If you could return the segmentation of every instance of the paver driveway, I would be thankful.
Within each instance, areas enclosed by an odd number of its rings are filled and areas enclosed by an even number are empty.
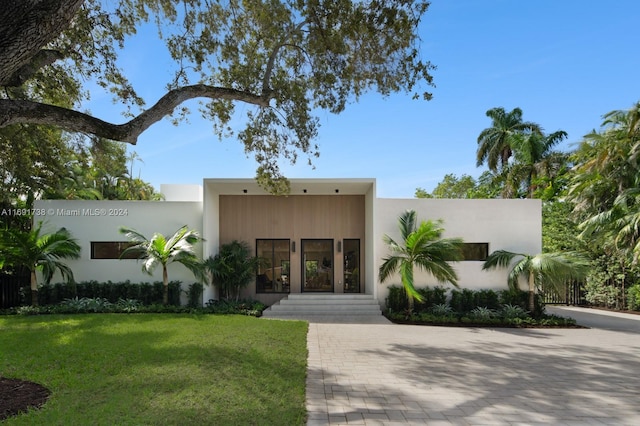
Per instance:
[[[453,328],[372,324],[335,324],[311,322],[308,337],[309,359],[307,386],[308,425],[361,424],[451,424],[460,425],[599,424],[640,425],[640,334],[633,331],[615,331],[599,329],[513,329]]]

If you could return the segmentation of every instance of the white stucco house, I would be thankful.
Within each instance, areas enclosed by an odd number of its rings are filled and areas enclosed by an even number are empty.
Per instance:
[[[368,294],[383,304],[390,285],[401,281],[379,283],[378,270],[388,252],[382,238],[386,234],[399,239],[397,219],[404,210],[414,209],[419,220],[442,219],[446,237],[461,237],[465,242],[465,260],[454,264],[461,288],[482,289],[505,289],[507,270],[482,271],[483,261],[489,253],[499,249],[525,253],[541,252],[541,200],[517,199],[468,200],[458,199],[390,199],[377,197],[375,178],[358,179],[291,179],[291,193],[287,196],[269,195],[251,179],[204,179],[202,185],[162,185],[165,201],[88,201],[40,200],[35,203],[36,221],[44,220],[46,229],[68,228],[82,247],[81,259],[68,262],[78,282],[88,280],[145,282],[162,279],[160,269],[153,278],[142,273],[140,263],[134,259],[117,259],[127,240],[118,230],[123,226],[133,228],[149,237],[156,231],[168,236],[184,225],[197,231],[206,239],[198,249],[203,258],[216,254],[221,245],[236,240],[246,241],[257,255],[268,259],[268,265],[257,271],[255,283],[250,284],[243,295],[270,305],[291,294],[344,293]],[[190,272],[177,263],[169,266],[170,279],[182,281],[185,289],[194,279]],[[436,285],[429,276],[416,274],[417,285]],[[216,298],[216,289],[206,286],[202,302]]]

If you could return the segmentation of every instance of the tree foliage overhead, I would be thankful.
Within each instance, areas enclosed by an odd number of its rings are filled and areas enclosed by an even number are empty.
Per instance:
[[[482,166],[485,162],[493,176],[493,186],[501,186],[500,195],[504,198],[532,198],[543,197],[547,199],[557,196],[565,184],[564,177],[568,169],[568,155],[552,149],[567,137],[567,133],[561,130],[546,135],[538,123],[523,121],[523,113],[519,107],[507,112],[501,106],[486,111],[487,117],[491,118],[492,126],[482,130],[477,140],[476,166]]]
[[[25,96],[14,97],[4,96],[0,100],[0,126],[23,124],[51,125],[73,132],[82,132],[134,144],[141,133],[190,98],[207,98],[201,109],[203,116],[212,121],[215,132],[221,137],[235,134],[229,126],[238,102],[247,104],[244,128],[235,133],[248,153],[253,153],[259,165],[258,178],[261,183],[276,185],[280,176],[277,160],[282,158],[295,162],[300,152],[311,158],[317,155],[317,147],[312,143],[318,132],[318,120],[313,113],[317,108],[340,114],[346,105],[368,91],[375,90],[385,96],[397,91],[431,99],[424,87],[432,85],[431,64],[420,57],[417,29],[429,5],[426,1],[392,0],[293,0],[289,1],[243,0],[210,1],[202,0],[121,0],[110,3],[108,9],[98,0],[72,1],[50,0],[4,0],[0,12],[0,34],[14,43],[0,50],[0,85],[5,87],[28,86]],[[172,76],[167,79],[167,92],[151,106],[146,106],[117,64],[118,54],[138,29],[153,21],[175,64]],[[57,79],[64,79],[66,88],[79,98],[86,95],[81,89],[80,78],[93,79],[131,107],[141,107],[142,112],[133,111],[131,121],[121,124],[108,123],[76,110],[62,102],[45,103],[33,95]],[[34,27],[45,29],[44,36],[33,32]]]

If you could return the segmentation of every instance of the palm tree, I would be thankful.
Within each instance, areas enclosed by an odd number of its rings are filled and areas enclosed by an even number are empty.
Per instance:
[[[38,285],[36,271],[41,270],[46,283],[49,284],[55,272],[58,271],[67,282],[73,282],[73,271],[60,259],[79,259],[81,249],[68,230],[61,228],[55,232],[47,234],[41,234],[43,223],[39,223],[29,231],[6,229],[0,233],[0,269],[6,266],[10,266],[14,268],[25,268],[29,270],[30,274],[31,301],[33,306],[38,306]]]
[[[539,125],[535,123],[522,121],[522,110],[519,108],[514,108],[511,112],[507,113],[503,107],[498,107],[487,110],[486,114],[492,121],[492,126],[483,130],[478,137],[477,162],[478,167],[487,162],[488,168],[492,171],[505,168],[509,160],[513,153],[513,137],[518,134],[541,133],[541,129]]]
[[[160,233],[155,233],[150,240],[140,233],[130,228],[121,228],[120,232],[127,236],[133,245],[124,250],[120,257],[122,258],[131,253],[136,254],[143,260],[142,271],[150,275],[158,265],[162,265],[163,279],[163,304],[168,305],[168,280],[167,264],[174,262],[182,264],[192,272],[198,281],[203,280],[203,264],[193,251],[194,244],[202,240],[197,232],[189,229],[185,225],[180,228],[168,239]]]
[[[393,274],[399,271],[402,283],[408,297],[409,309],[413,310],[413,300],[422,301],[422,297],[416,290],[414,286],[414,266],[429,273],[439,281],[444,283],[448,282],[457,287],[457,275],[448,261],[462,260],[462,240],[458,238],[441,239],[444,229],[440,226],[441,222],[423,221],[417,226],[416,211],[408,210],[399,217],[399,226],[402,242],[398,243],[386,234],[383,239],[393,253],[384,259],[379,269],[379,277],[381,282],[385,281]]]
[[[568,163],[568,155],[563,153],[551,150],[552,148],[567,137],[567,133],[563,131],[557,131],[548,135],[541,132],[516,134],[512,139],[512,146],[515,163],[509,168],[507,181],[519,187],[522,191],[526,197],[533,198],[538,178],[554,179],[562,167]]]
[[[508,285],[510,289],[519,289],[519,277],[524,277],[528,284],[528,310],[533,313],[535,309],[535,295],[536,289],[549,290],[559,293],[568,280],[579,279],[585,276],[588,266],[587,260],[574,253],[540,253],[536,255],[531,255],[511,252],[503,250],[497,250],[488,256],[483,266],[483,270],[489,270],[501,267],[509,267],[513,260],[519,257],[521,258],[512,266],[508,276]]]

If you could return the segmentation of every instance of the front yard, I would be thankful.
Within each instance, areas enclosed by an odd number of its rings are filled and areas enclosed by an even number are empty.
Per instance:
[[[7,419],[7,425],[60,424],[129,425],[152,424],[180,425],[187,424],[236,425],[241,424],[282,425],[300,425],[305,423],[305,382],[307,355],[306,342],[307,324],[303,322],[270,321],[242,316],[147,314],[80,314],[76,315],[57,315],[0,317],[0,377],[17,378],[40,383],[52,391],[48,401],[41,409]]]

